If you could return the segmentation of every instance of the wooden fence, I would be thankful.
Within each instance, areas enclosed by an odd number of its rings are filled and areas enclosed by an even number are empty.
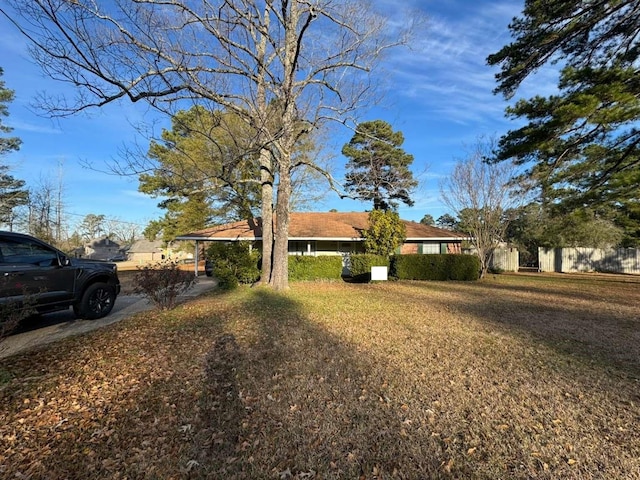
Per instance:
[[[519,251],[515,248],[499,248],[494,251],[493,258],[490,264],[490,267],[506,272],[518,272],[519,268]]]
[[[559,248],[551,249],[539,248],[538,254],[540,271],[545,272],[569,273],[574,272],[601,272],[635,274],[640,274],[640,249],[607,249],[579,248]]]

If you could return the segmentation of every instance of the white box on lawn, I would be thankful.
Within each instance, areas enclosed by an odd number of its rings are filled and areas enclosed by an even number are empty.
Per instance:
[[[371,269],[371,280],[374,281],[387,281],[388,279],[388,275],[387,271],[388,267],[384,266],[372,266]]]

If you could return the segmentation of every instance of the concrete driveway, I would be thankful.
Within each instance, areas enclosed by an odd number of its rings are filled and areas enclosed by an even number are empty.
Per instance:
[[[66,310],[39,316],[28,319],[21,325],[19,329],[0,343],[0,358],[11,356],[37,346],[54,342],[71,335],[82,334],[119,321],[141,311],[150,310],[155,307],[140,295],[130,294],[124,295],[120,294],[117,298],[112,312],[106,317],[96,320],[76,320],[71,308]],[[184,301],[198,296],[206,292],[214,289],[217,283],[214,279],[204,276],[198,276],[198,282],[185,294],[179,297],[179,301]]]

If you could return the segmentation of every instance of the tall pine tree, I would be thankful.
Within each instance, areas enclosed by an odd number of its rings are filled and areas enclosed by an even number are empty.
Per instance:
[[[4,224],[6,228],[13,229],[13,225],[15,218],[15,209],[28,203],[28,191],[24,187],[26,182],[15,178],[8,173],[9,169],[7,165],[0,163],[0,224]],[[17,137],[5,137],[4,134],[8,134],[14,129],[2,123],[2,117],[8,117],[8,105],[14,98],[14,91],[5,87],[5,82],[0,79],[0,157],[14,151],[20,150],[21,140]],[[3,69],[0,67],[0,78],[3,74]]]
[[[411,194],[417,183],[412,174],[410,167],[413,162],[413,156],[405,152],[401,147],[404,142],[404,138],[401,132],[394,132],[392,128],[388,123],[381,120],[376,120],[359,124],[354,135],[348,144],[343,145],[342,153],[348,158],[345,189],[356,198],[366,201],[373,201],[373,209],[380,210],[396,209],[398,200],[409,206],[414,204]]]
[[[522,178],[538,191],[545,208],[553,207],[557,215],[589,208],[600,218],[610,218],[620,225],[628,212],[639,210],[638,185],[640,181],[640,71],[640,39],[640,3],[633,0],[585,2],[580,0],[549,1],[544,0],[527,0],[521,17],[514,19],[510,26],[514,41],[488,58],[489,65],[500,65],[497,91],[509,98],[514,95],[522,82],[547,63],[563,64],[558,77],[558,94],[519,101],[507,110],[507,115],[515,119],[525,119],[527,124],[509,132],[500,141],[497,160],[513,159],[527,168]],[[627,234],[633,236],[639,229],[625,224]]]

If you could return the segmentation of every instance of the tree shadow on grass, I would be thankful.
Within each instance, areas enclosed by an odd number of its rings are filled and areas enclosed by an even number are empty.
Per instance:
[[[608,395],[599,389],[613,383],[597,375],[592,378],[571,364],[540,365],[534,354],[531,364],[507,350],[504,359],[493,352],[492,342],[434,334],[432,343],[407,312],[396,323],[407,323],[399,337],[416,348],[407,365],[397,363],[391,332],[383,345],[372,346],[347,340],[331,332],[291,297],[266,290],[257,290],[243,302],[243,311],[251,312],[257,331],[250,342],[243,342],[242,358],[237,368],[237,390],[245,412],[238,419],[238,435],[232,457],[219,458],[205,467],[203,477],[254,478],[471,478],[571,478],[594,474],[624,475],[639,465],[632,459],[639,448],[623,453],[607,446],[639,438],[626,428],[634,414],[626,405],[638,398],[628,383],[619,386],[619,400],[607,404]],[[389,308],[402,309],[402,286],[362,286],[373,301],[388,295]],[[486,302],[486,291],[483,297],[469,298],[467,303],[454,304],[457,310],[483,318],[488,312],[476,307]],[[577,467],[571,453],[577,447],[582,463]],[[581,403],[582,396],[597,398],[594,405]],[[379,329],[383,323],[373,320],[370,328]],[[511,374],[503,374],[505,367],[514,369]],[[608,440],[598,439],[604,430]],[[526,353],[526,345],[515,346]]]
[[[638,439],[638,434],[620,428],[630,424],[628,408],[621,402],[597,404],[609,397],[598,390],[608,383],[589,384],[571,376],[575,369],[565,366],[550,381],[540,380],[538,371],[522,373],[516,353],[503,359],[483,350],[481,338],[440,331],[449,321],[450,311],[480,318],[488,312],[477,306],[486,303],[488,292],[471,289],[450,301],[425,294],[429,289],[442,286],[455,291],[456,284],[426,284],[424,288],[413,285],[327,286],[323,288],[348,288],[395,311],[393,325],[376,319],[355,329],[386,330],[361,340],[348,340],[348,320],[324,319],[289,295],[258,288],[235,294],[213,296],[203,313],[189,304],[180,308],[186,315],[166,312],[148,320],[128,322],[110,328],[112,336],[92,335],[63,342],[42,352],[43,377],[2,396],[3,441],[15,443],[3,445],[3,452],[13,451],[1,475],[35,472],[31,477],[98,478],[264,478],[564,478],[596,477],[623,478],[633,464],[613,446]],[[422,311],[405,307],[421,303],[441,303],[431,314],[442,314],[445,320],[431,329],[429,316],[422,317],[423,325],[410,318]],[[570,465],[568,446],[577,450],[578,464]],[[339,332],[328,327],[329,323],[346,323]],[[583,425],[569,425],[570,415],[583,421]],[[395,353],[402,341],[408,345],[406,352]],[[584,452],[592,443],[597,459]],[[598,400],[581,400],[575,392]],[[400,359],[404,354],[412,356],[405,365]],[[3,413],[10,402],[15,412]],[[586,436],[595,432],[608,440]],[[629,448],[627,455],[633,456],[639,449]],[[370,346],[364,340],[382,342]],[[605,409],[593,415],[591,408]]]
[[[637,294],[640,289],[640,277],[636,276],[585,274],[540,274],[530,275],[508,274],[493,275],[493,280],[489,280],[491,287],[494,291],[520,292],[524,293],[533,292],[537,295],[550,296],[554,297],[555,301],[560,303],[565,299],[570,301],[578,299],[589,301],[607,301],[607,296],[611,295],[618,304],[633,307],[637,306]],[[486,282],[482,281],[470,284],[482,288]],[[624,292],[631,292],[631,295],[624,295]],[[527,280],[519,283],[519,279]]]
[[[640,299],[640,293],[633,296],[627,295],[622,301],[608,302],[606,297],[596,298],[592,289],[585,288],[578,296],[544,284],[539,285],[529,282],[525,284],[507,284],[491,282],[451,285],[439,282],[422,285],[431,290],[449,294],[445,302],[440,303],[479,320],[486,325],[534,336],[537,341],[562,353],[580,359],[587,364],[597,363],[604,368],[620,370],[635,378],[640,378],[640,311],[637,306]]]
[[[374,478],[389,478],[393,475],[424,475],[435,479],[442,473],[443,453],[441,441],[434,439],[410,437],[408,425],[403,425],[403,402],[386,390],[393,370],[383,369],[354,346],[340,340],[309,320],[300,305],[286,295],[281,295],[265,289],[259,289],[243,304],[243,310],[254,312],[257,331],[254,340],[245,345],[237,367],[237,384],[229,390],[237,390],[243,409],[222,400],[215,402],[223,411],[214,414],[217,419],[236,415],[238,424],[223,429],[227,432],[238,432],[235,448],[227,446],[212,453],[203,477],[222,476],[230,478]]]

